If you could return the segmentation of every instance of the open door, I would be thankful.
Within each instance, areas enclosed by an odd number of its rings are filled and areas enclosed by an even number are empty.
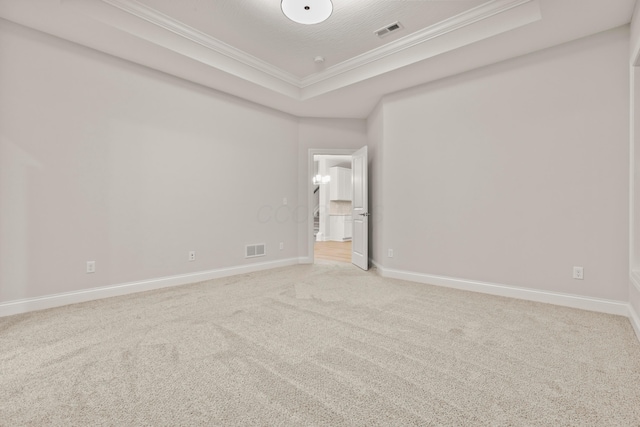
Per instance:
[[[352,184],[353,188],[352,199],[352,219],[353,223],[352,246],[352,263],[364,270],[368,270],[368,225],[369,221],[368,200],[368,164],[367,147],[365,146],[352,154]]]

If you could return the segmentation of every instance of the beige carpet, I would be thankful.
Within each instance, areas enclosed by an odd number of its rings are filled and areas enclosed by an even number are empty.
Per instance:
[[[285,268],[174,288],[109,299],[0,319],[0,426],[172,425],[393,426],[453,425],[458,426],[640,426],[640,346],[626,318],[380,278],[374,272],[362,272],[351,265],[324,265]]]

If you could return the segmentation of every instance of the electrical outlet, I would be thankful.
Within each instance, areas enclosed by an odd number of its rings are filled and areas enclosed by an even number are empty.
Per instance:
[[[86,273],[95,273],[96,269],[96,265],[95,261],[87,261],[86,266]]]
[[[196,259],[196,252],[194,251],[190,251],[188,257],[189,261],[195,261]]]
[[[284,200],[283,201],[282,203],[285,207],[288,203],[288,201],[286,197],[282,199]]]
[[[393,249],[388,249],[388,256],[389,258],[393,258],[394,257],[394,253]]]
[[[279,244],[279,249],[282,250],[284,249],[284,244],[285,243],[281,242]]]
[[[573,279],[582,280],[583,280],[584,276],[584,274],[583,267],[579,266],[574,266],[573,269]]]

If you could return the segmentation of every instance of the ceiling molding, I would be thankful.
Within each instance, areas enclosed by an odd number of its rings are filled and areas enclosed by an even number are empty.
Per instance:
[[[264,72],[259,61],[241,62],[234,53],[223,48],[225,55],[210,48],[220,43],[198,43],[199,39],[177,29],[171,19],[156,13],[156,19],[145,19],[141,8],[135,14],[112,5],[117,1],[119,5],[141,3],[147,4],[147,0],[128,1],[112,0],[112,4],[99,0],[0,0],[0,19],[3,29],[29,39],[39,35],[25,32],[26,28],[83,46],[241,99],[298,117],[324,117],[367,118],[383,96],[488,65],[548,48],[626,25],[632,20],[636,0],[616,0],[616,6],[603,4],[602,0],[561,0],[501,1],[482,2],[496,11],[500,5],[505,9],[491,17],[478,15],[479,20],[440,34],[425,41],[378,58],[366,64],[310,84],[311,73],[304,78],[295,74],[294,83],[284,81],[282,75]],[[243,2],[264,0],[223,0]],[[183,6],[176,1],[172,6],[178,8]],[[322,71],[337,72],[336,67]],[[581,19],[574,19],[579,10]],[[44,43],[49,39],[37,39]]]
[[[300,79],[296,76],[266,62],[204,33],[164,14],[135,0],[101,0],[101,1],[173,33],[216,52],[277,78],[285,82],[299,87],[300,83]]]
[[[539,0],[493,0],[392,42],[314,74],[301,78],[187,25],[136,0],[61,0],[61,4],[68,6],[118,30],[125,32],[221,71],[299,101],[307,100],[347,86],[435,56],[513,29],[541,19]]]
[[[316,82],[301,89],[302,100],[307,100],[363,81],[390,73],[401,68],[416,64],[463,47],[510,31],[540,20],[541,16],[539,0],[521,2],[517,7],[508,8],[499,13],[495,13],[462,26],[455,30],[444,32],[435,37],[394,52],[394,54],[382,56],[374,61],[369,62],[367,66],[344,70],[328,79]]]
[[[401,51],[486,19],[519,6],[534,2],[538,4],[538,0],[494,0],[447,19],[428,27],[358,56],[301,79],[299,83],[300,89],[331,78],[340,74],[353,70]]]

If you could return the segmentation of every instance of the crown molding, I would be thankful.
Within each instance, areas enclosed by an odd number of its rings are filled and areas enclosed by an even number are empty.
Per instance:
[[[102,2],[112,6],[164,29],[211,50],[235,60],[285,82],[296,86],[300,86],[300,79],[296,76],[271,64],[221,41],[164,14],[135,0],[101,0]]]
[[[416,32],[374,49],[304,78],[300,80],[300,89],[309,86],[382,59],[404,50],[439,37],[523,5],[530,3],[539,5],[539,0],[493,0]],[[536,19],[540,19],[539,12]]]
[[[69,5],[112,27],[171,50],[179,54],[296,100],[306,100],[340,88],[434,56],[532,22],[541,18],[539,0],[493,0],[419,31],[316,73],[301,78],[179,21],[135,0],[61,0],[62,4]],[[391,63],[392,57],[399,59],[395,65]]]

